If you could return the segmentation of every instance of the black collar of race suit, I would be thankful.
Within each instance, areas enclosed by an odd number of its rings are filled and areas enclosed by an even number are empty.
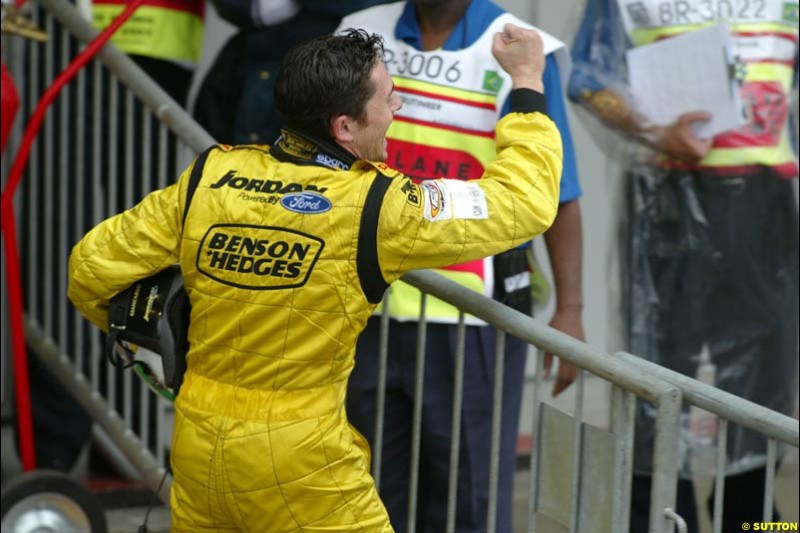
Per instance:
[[[308,134],[302,133],[284,126],[281,131],[281,135],[270,148],[271,155],[280,161],[293,163],[299,165],[309,165],[322,166],[335,169],[348,170],[356,160],[354,156],[332,141],[324,140]]]

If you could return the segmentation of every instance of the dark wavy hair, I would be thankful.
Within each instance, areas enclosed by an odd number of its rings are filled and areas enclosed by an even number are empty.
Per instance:
[[[275,84],[275,104],[286,125],[296,130],[326,139],[330,138],[330,121],[334,116],[345,115],[361,120],[365,112],[365,106],[375,90],[370,78],[373,67],[383,56],[383,40],[378,34],[370,34],[364,30],[351,28],[339,35],[326,35],[301,44],[288,51],[282,59]]]

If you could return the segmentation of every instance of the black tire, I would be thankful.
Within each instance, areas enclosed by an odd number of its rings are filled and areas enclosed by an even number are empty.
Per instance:
[[[57,529],[53,528],[52,521],[48,527],[54,531],[66,530],[65,523],[76,533],[107,533],[107,523],[103,508],[98,499],[78,482],[59,472],[46,470],[38,470],[18,475],[2,488],[2,533],[27,533],[28,529],[20,525],[19,516],[27,516],[29,525],[40,517],[59,520]]]

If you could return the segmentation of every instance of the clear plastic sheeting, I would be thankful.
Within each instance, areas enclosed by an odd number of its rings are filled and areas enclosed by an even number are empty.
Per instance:
[[[776,178],[766,167],[758,174],[745,177],[708,176],[701,171],[671,170],[639,163],[628,172],[629,197],[624,304],[629,350],[654,362],[786,414],[791,414],[795,405],[797,365],[798,240],[797,213],[791,182]],[[716,442],[715,424],[707,413],[686,411],[683,424],[681,472],[688,477],[692,471],[692,455],[707,456]],[[736,473],[764,465],[767,440],[734,425],[728,437],[728,473]],[[654,409],[640,403],[637,415],[636,471],[649,472],[652,451]]]

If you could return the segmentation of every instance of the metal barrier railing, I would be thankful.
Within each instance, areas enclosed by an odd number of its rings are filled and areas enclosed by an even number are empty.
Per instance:
[[[168,503],[171,486],[170,475],[161,483],[165,468],[163,456],[157,457],[142,443],[148,441],[143,434],[135,430],[92,385],[84,374],[76,369],[73,359],[60,352],[54,341],[33,321],[28,320],[26,324],[26,333],[32,351],[43,361],[92,419],[111,440],[148,485],[155,490],[162,489],[157,493],[162,502]],[[149,396],[146,392],[143,397]]]
[[[796,447],[800,447],[800,422],[794,419],[658,365],[625,352],[618,352],[615,356],[643,372],[648,373],[674,385],[682,390],[687,404],[704,410],[719,417],[719,425],[715,443],[716,451],[714,482],[714,498],[712,524],[714,533],[722,533],[722,504],[724,495],[727,445],[728,426],[731,421],[765,436],[767,446],[766,463],[767,474],[765,483],[762,522],[772,522],[773,515],[775,475],[778,458],[777,447],[778,441]]]
[[[678,441],[681,401],[681,390],[649,375],[637,372],[608,354],[600,352],[519,312],[430,272],[417,271],[407,274],[403,279],[422,291],[457,306],[462,311],[473,315],[520,339],[545,351],[556,354],[579,367],[614,384],[614,405],[612,428],[614,436],[614,456],[617,461],[613,479],[601,489],[612,491],[611,523],[607,531],[625,531],[628,526],[634,419],[633,397],[641,397],[657,406],[657,436],[654,457],[654,476],[651,495],[651,532],[672,532],[671,517],[663,511],[675,509],[677,470],[673,467],[678,461]],[[583,379],[577,383],[577,394],[573,456],[572,502],[568,526],[571,531],[586,531],[590,525],[580,525],[580,476],[582,456],[580,432],[582,419],[581,406]],[[529,496],[529,531],[535,531],[535,515],[538,511],[540,501],[537,493],[540,467],[538,453],[540,446],[534,444],[530,460],[531,477],[533,481]],[[540,427],[541,403],[537,401],[534,407],[533,431]],[[491,458],[497,455],[498,428],[494,429]],[[490,491],[490,510],[496,505],[496,491]],[[487,531],[493,531],[493,512],[489,512]],[[495,374],[502,373],[502,365],[496,365]],[[490,479],[496,480],[497,472],[494,467]],[[454,524],[448,524],[448,531],[454,531]],[[539,391],[542,387],[537,383],[534,390]],[[541,363],[536,375],[541,376]],[[494,393],[500,393],[497,385]],[[495,410],[494,422],[498,418]]]
[[[547,352],[551,352],[580,367],[614,384],[612,400],[612,431],[615,441],[616,470],[612,486],[603,489],[613,491],[613,525],[609,531],[626,531],[628,527],[632,457],[634,397],[638,396],[658,406],[651,500],[651,531],[672,531],[671,522],[681,531],[685,531],[685,523],[673,512],[678,466],[677,436],[680,432],[681,395],[688,405],[699,407],[721,418],[717,443],[726,443],[728,421],[733,422],[764,435],[768,439],[767,466],[763,521],[771,522],[774,499],[774,487],[778,441],[797,448],[800,436],[800,427],[797,420],[766,408],[640,358],[623,352],[611,355],[598,352],[575,340],[499,303],[472,292],[462,290],[457,284],[428,272],[412,272],[402,278],[426,293],[437,297]],[[714,513],[713,520],[714,533],[720,533],[722,526],[722,503],[726,465],[726,445],[717,445]],[[572,512],[568,525],[571,531],[586,531],[586,525],[579,524],[580,479],[572,479]],[[678,393],[677,398],[667,399],[668,393],[662,388],[662,398],[655,398],[641,389],[642,385],[649,382],[656,389],[670,383]],[[583,382],[577,382],[575,421],[577,435],[580,427]],[[530,492],[529,519],[537,512],[535,486]],[[540,447],[535,443],[531,459],[531,476],[535,479],[537,471],[536,450]],[[580,439],[576,438],[576,447],[573,453],[574,467],[581,462]],[[536,373],[535,391],[540,390],[541,363]],[[607,361],[614,358],[625,364],[618,366],[607,366]],[[539,416],[541,404],[536,398],[534,416]],[[539,427],[535,420],[533,428]]]
[[[127,372],[121,380],[117,369],[104,366],[99,334],[79,317],[65,299],[69,248],[95,223],[135,202],[148,191],[176,178],[184,160],[170,148],[171,142],[197,153],[214,142],[163,90],[122,53],[108,45],[89,71],[78,76],[75,89],[63,94],[48,119],[34,153],[21,197],[25,250],[27,332],[31,349],[51,368],[116,445],[117,450],[155,491],[163,469],[169,444],[169,405],[149,394]],[[774,473],[776,440],[798,447],[798,422],[626,354],[611,355],[596,350],[503,305],[429,272],[411,272],[403,278],[410,284],[498,327],[498,350],[502,350],[506,332],[582,368],[576,388],[577,403],[573,421],[569,509],[562,521],[572,531],[627,531],[631,488],[635,398],[641,398],[656,406],[657,412],[650,522],[652,533],[667,533],[683,522],[674,512],[682,400],[760,432],[770,438],[770,467]],[[25,100],[20,116],[28,115],[42,90],[80,45],[94,38],[96,31],[65,0],[42,0],[46,13],[35,18],[56,39],[41,53],[33,43],[10,43],[5,52]],[[611,429],[614,472],[602,489],[611,495],[609,522],[601,527],[584,519],[587,490],[585,476],[589,428],[583,423],[583,370],[613,384]],[[537,440],[530,457],[531,488],[528,497],[529,531],[536,530],[534,516],[546,506],[547,474],[540,456],[544,425],[551,415],[541,405],[541,358],[534,382],[535,404],[532,423]],[[503,366],[499,357],[495,375],[488,531],[493,531],[497,494],[500,406]],[[418,342],[417,397],[415,401],[411,478],[413,512],[419,463],[421,382],[425,359],[423,326]],[[389,320],[383,320],[379,375],[378,416],[374,446],[374,478],[380,480],[386,354]],[[447,520],[448,531],[454,531],[460,412],[457,406],[453,416]],[[463,316],[457,343],[455,402],[458,407],[463,386]],[[166,502],[170,491],[168,482],[158,495]],[[724,488],[718,475],[718,499]],[[8,150],[19,138],[19,125]]]
[[[147,392],[144,386],[127,373],[121,374],[101,356],[102,340],[98,330],[86,323],[66,300],[68,258],[71,247],[96,223],[136,203],[147,193],[174,180],[194,154],[215,142],[201,127],[127,56],[109,45],[62,92],[47,113],[41,132],[32,148],[30,162],[16,201],[21,246],[29,349],[49,363],[55,375],[71,377],[66,385],[97,423],[93,437],[120,472],[137,473],[155,489],[160,478],[149,471],[154,464],[163,472],[171,439],[171,404]],[[98,34],[72,5],[64,1],[44,2],[32,9],[29,17],[50,36],[46,44],[4,37],[3,55],[20,89],[21,105],[2,165],[5,180],[25,122],[45,90],[81,48]],[[8,350],[3,346],[2,402],[6,413],[9,400]],[[3,340],[9,339],[4,307]],[[128,438],[138,436],[138,449],[131,447]],[[70,362],[70,370],[51,365]],[[126,430],[120,433],[117,422],[124,424]],[[141,462],[151,454],[153,463]],[[168,489],[160,493],[168,499]]]

